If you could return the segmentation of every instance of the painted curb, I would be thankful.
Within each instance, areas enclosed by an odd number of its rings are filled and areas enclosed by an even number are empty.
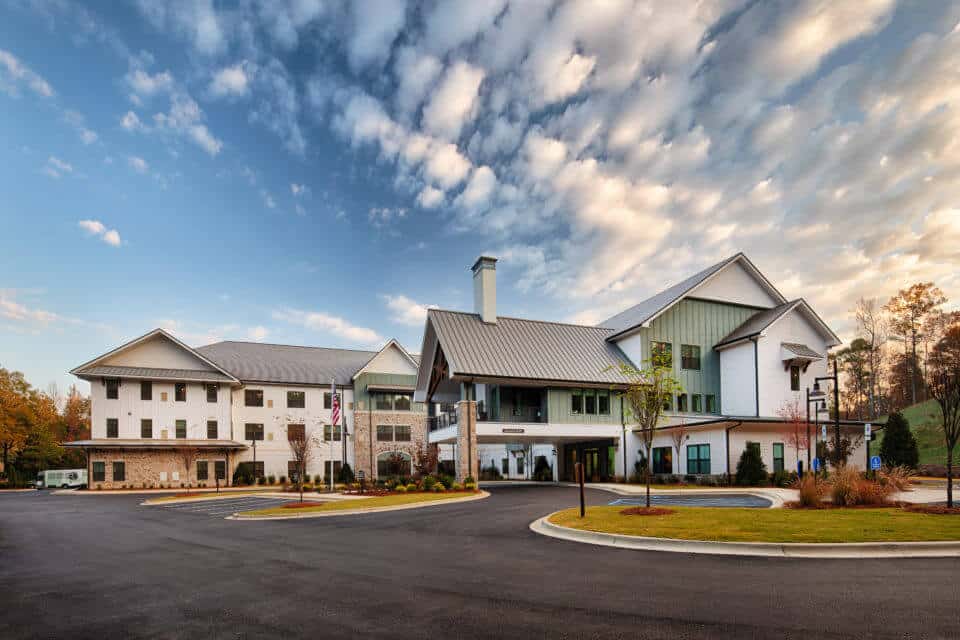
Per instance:
[[[633,550],[715,555],[792,558],[847,559],[870,558],[923,558],[960,557],[960,542],[876,542],[854,543],[762,543],[701,541],[635,536],[578,530],[549,523],[550,514],[531,523],[529,528],[537,534],[568,541]]]
[[[478,494],[473,496],[392,506],[337,510],[336,511],[307,513],[279,516],[243,516],[238,512],[224,518],[228,520],[245,521],[270,521],[303,519],[357,515],[414,509],[469,502],[487,498],[491,495],[487,491],[482,491]]]

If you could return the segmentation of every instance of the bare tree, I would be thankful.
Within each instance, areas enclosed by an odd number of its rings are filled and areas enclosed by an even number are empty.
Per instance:
[[[682,458],[681,452],[683,444],[689,437],[688,430],[684,424],[682,424],[671,429],[671,439],[677,453],[677,472],[679,475],[679,469],[680,461]]]
[[[784,420],[783,434],[786,445],[794,449],[797,461],[802,459],[802,453],[810,449],[810,439],[807,432],[808,426],[805,413],[801,408],[801,404],[799,400],[785,402],[776,413]]]
[[[418,479],[432,474],[437,470],[439,459],[439,446],[435,444],[429,444],[421,440],[417,445],[414,458],[414,470],[415,474]]]
[[[189,493],[192,485],[190,478],[191,469],[195,466],[197,460],[200,454],[200,450],[196,447],[192,446],[185,446],[177,449],[177,451],[186,471],[186,481],[187,493]]]
[[[646,488],[646,507],[650,508],[650,465],[652,444],[655,431],[660,423],[665,403],[671,403],[673,396],[683,390],[673,374],[672,359],[670,353],[655,353],[641,370],[629,365],[621,364],[620,369],[621,374],[630,381],[624,395],[627,413],[637,428],[644,450],[647,463],[644,469]]]
[[[288,444],[296,466],[297,472],[296,484],[300,495],[300,502],[303,502],[304,486],[304,480],[307,466],[313,457],[316,443],[315,436],[306,433],[306,426],[302,424],[288,424],[286,428]]]
[[[884,313],[876,299],[859,298],[855,308],[855,315],[857,332],[866,344],[869,382],[868,396],[869,416],[873,420],[878,414],[877,400],[882,397],[881,382],[882,378],[884,354],[883,347],[887,340],[887,322]]]
[[[949,329],[932,350],[931,354],[929,387],[941,410],[942,426],[947,452],[947,506],[953,508],[953,462],[954,450],[960,435],[960,325],[954,325]]]

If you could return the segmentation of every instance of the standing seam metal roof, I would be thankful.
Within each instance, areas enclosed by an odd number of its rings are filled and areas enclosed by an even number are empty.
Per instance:
[[[715,347],[721,346],[756,335],[760,333],[780,317],[802,301],[799,299],[787,302],[776,307],[759,312],[749,318],[715,345]]]
[[[611,334],[612,330],[597,327],[498,317],[496,323],[484,323],[478,314],[431,309],[428,313],[453,374],[472,375],[495,378],[513,378],[560,381],[621,384],[629,381],[619,371],[620,363],[631,363],[620,349],[606,340]]]
[[[332,379],[340,386],[352,384],[352,376],[366,364],[378,352],[372,351],[281,345],[231,341],[225,341],[196,348],[200,353],[242,381],[254,382],[316,385],[329,385]]]

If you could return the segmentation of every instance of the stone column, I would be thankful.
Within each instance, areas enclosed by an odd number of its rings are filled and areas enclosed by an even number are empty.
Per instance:
[[[464,400],[457,403],[458,425],[457,445],[455,451],[456,461],[457,481],[462,483],[469,475],[475,480],[479,478],[477,437],[476,428],[476,400]]]

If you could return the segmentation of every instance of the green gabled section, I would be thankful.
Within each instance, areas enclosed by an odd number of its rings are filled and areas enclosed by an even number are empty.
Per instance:
[[[621,424],[621,398],[613,390],[552,388],[548,390],[548,418],[550,423],[563,424]],[[603,392],[609,394],[609,415],[580,413],[574,414],[572,410],[571,396],[577,391],[598,393]]]
[[[405,386],[413,388],[416,384],[417,376],[413,375],[368,372],[360,374],[354,381],[354,399],[358,410],[369,410],[370,393],[366,389],[371,385],[394,385]],[[426,407],[424,403],[412,403],[412,410],[418,412],[426,412]]]
[[[722,399],[720,395],[720,354],[712,348],[732,331],[762,309],[740,305],[696,299],[684,299],[651,322],[651,326],[640,330],[644,340],[643,349],[645,356],[650,353],[650,342],[655,341],[672,343],[674,373],[687,394],[715,395],[718,403],[717,410],[722,411]],[[681,348],[683,344],[700,346],[701,367],[699,371],[681,369]]]

